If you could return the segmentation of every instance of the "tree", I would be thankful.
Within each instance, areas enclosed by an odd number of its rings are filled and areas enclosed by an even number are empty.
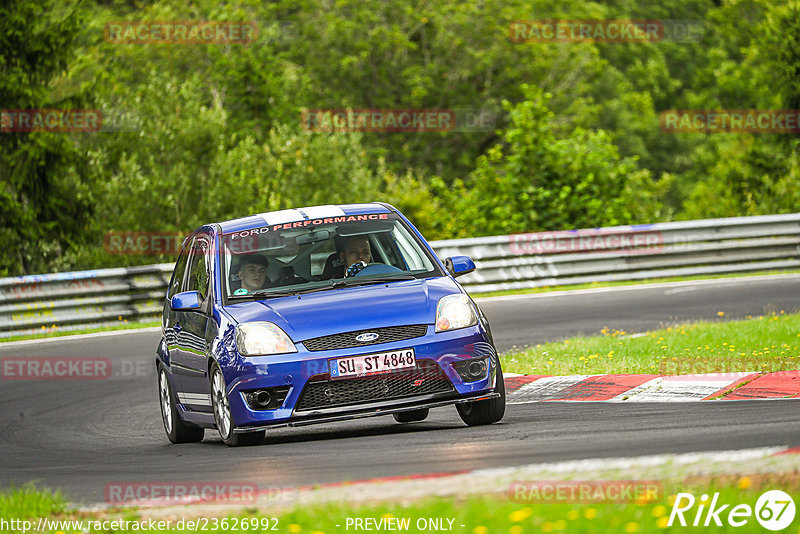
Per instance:
[[[708,135],[703,148],[695,152],[694,160],[703,162],[690,182],[694,185],[687,190],[682,219],[798,212],[800,208],[800,143],[796,133],[749,133]],[[772,110],[800,110],[800,9],[797,5],[750,0],[724,8],[729,16],[732,11],[758,13],[758,21],[745,33],[750,39],[741,44],[739,34],[732,32],[723,34],[741,45],[741,49],[730,53],[740,55],[741,64],[727,60],[716,83],[726,97],[727,107]],[[726,95],[739,95],[735,100]]]
[[[539,230],[554,230],[626,224],[659,219],[659,204],[652,196],[654,187],[647,172],[638,170],[634,158],[621,158],[606,132],[586,130],[578,127],[560,136],[555,134],[554,114],[547,106],[550,96],[536,87],[525,85],[521,88],[527,99],[517,104],[505,103],[512,124],[502,133],[503,144],[493,146],[485,156],[478,157],[477,168],[453,199],[462,222],[462,236],[489,235]]]
[[[83,172],[82,157],[76,148],[74,138],[64,133],[0,131],[0,247],[4,252],[0,257],[0,275],[40,272],[49,268],[51,264],[74,240],[79,239],[84,224],[91,215],[91,190]],[[30,2],[23,0],[10,0],[0,5],[0,18],[3,22],[3,29],[0,33],[0,100],[5,109],[78,108],[84,100],[80,93],[55,90],[63,80],[63,74],[75,50],[75,40],[81,25],[80,6],[76,4],[66,8],[54,1]]]

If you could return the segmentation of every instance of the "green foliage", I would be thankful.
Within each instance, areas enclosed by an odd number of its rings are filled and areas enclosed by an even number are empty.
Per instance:
[[[550,96],[538,88],[526,85],[522,88],[527,100],[517,104],[505,103],[511,123],[503,135],[503,145],[496,145],[478,159],[477,168],[466,184],[459,184],[460,190],[453,200],[459,208],[457,215],[461,217],[461,235],[493,235],[538,230],[551,230],[618,225],[653,219],[657,205],[649,191],[643,188],[649,184],[648,172],[637,170],[634,158],[621,158],[605,131],[589,131],[579,127],[558,136],[553,125],[554,113],[546,106]]]
[[[681,218],[689,219],[711,217],[800,212],[800,141],[792,134],[743,133],[712,136],[696,154],[696,160],[702,162],[697,171],[685,175],[693,178],[694,186],[687,188]],[[716,65],[722,73],[718,82],[720,87],[728,88],[728,94],[737,96],[726,103],[728,107],[764,109],[800,109],[800,9],[795,5],[775,5],[752,1],[728,6],[719,11],[729,16],[723,22],[730,24],[730,16],[735,15],[750,22],[754,14],[758,15],[751,28],[743,31],[753,38],[746,42],[736,41],[741,48]],[[724,36],[728,39],[742,39],[730,32]],[[742,65],[734,64],[734,56],[742,61]]]
[[[449,238],[459,233],[458,227],[460,220],[457,213],[447,201],[451,196],[439,178],[430,186],[421,178],[413,175],[410,171],[403,175],[397,175],[390,171],[384,171],[381,196],[407,216],[426,238],[433,240]]]
[[[206,222],[301,205],[381,200],[396,204],[431,239],[694,218],[799,211],[800,148],[796,134],[686,134],[661,131],[658,113],[668,109],[800,109],[800,8],[791,0],[684,0],[656,5],[640,0],[589,1],[489,0],[478,3],[328,0],[238,0],[234,2],[160,0],[146,3],[48,0],[34,4],[13,0],[0,6],[0,100],[4,109],[97,107],[104,112],[104,132],[76,134],[0,132],[0,247],[7,251],[0,259],[0,276],[175,260],[170,256],[119,256],[105,253],[102,239],[108,231],[186,232]],[[475,108],[499,112],[496,127],[479,132],[313,133],[302,130],[300,119],[303,108]],[[509,40],[509,22],[540,19],[638,19],[683,20],[698,25],[697,39],[622,43],[516,43]],[[258,26],[258,39],[249,44],[119,44],[103,40],[105,23],[119,21],[209,20],[252,21]]]
[[[800,109],[800,4],[794,2],[790,5],[776,7],[769,12],[767,17],[765,45],[759,49],[765,60],[766,65],[776,78],[778,91],[782,98],[782,106],[786,109]]]
[[[743,136],[722,147],[724,151],[711,171],[709,178],[701,181],[694,187],[685,202],[684,216],[688,219],[762,214],[769,213],[791,213],[800,211],[800,153],[796,139],[793,148],[787,155],[780,141],[754,136]],[[779,134],[768,134],[774,138]]]
[[[253,213],[315,204],[367,202],[373,200],[380,182],[367,166],[364,151],[360,144],[360,134],[337,133],[329,134],[316,134],[295,130],[285,125],[277,125],[268,134],[262,145],[249,136],[226,154],[221,154],[211,169],[215,174],[214,184],[208,195],[211,206],[218,205],[215,214],[233,217],[245,216]]]
[[[90,187],[81,169],[79,152],[72,137],[62,134],[35,132],[0,132],[0,247],[4,252],[0,257],[0,276],[45,270],[79,234],[92,209]],[[5,110],[57,107],[78,108],[82,100],[79,95],[57,98],[52,91],[75,49],[74,41],[81,23],[78,6],[65,9],[53,1],[33,3],[13,0],[0,5],[0,19],[4,23],[0,34],[0,100]]]

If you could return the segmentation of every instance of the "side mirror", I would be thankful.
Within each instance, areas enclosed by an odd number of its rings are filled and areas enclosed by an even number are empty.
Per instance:
[[[185,292],[177,293],[172,298],[170,303],[172,310],[183,310],[200,309],[200,296],[198,291],[187,291]]]
[[[445,266],[452,276],[456,277],[473,272],[476,268],[472,259],[467,256],[454,256],[446,258],[445,262]]]

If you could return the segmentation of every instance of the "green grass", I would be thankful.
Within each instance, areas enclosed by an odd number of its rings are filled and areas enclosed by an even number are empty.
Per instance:
[[[0,492],[0,518],[21,518],[54,516],[63,513],[66,508],[66,504],[59,492],[53,493],[39,490],[30,483],[18,488],[13,487],[4,491]]]
[[[431,530],[418,530],[415,523],[422,518],[441,518],[453,520],[453,532],[480,534],[501,533],[505,534],[550,533],[618,533],[685,532],[687,528],[675,523],[670,529],[666,527],[670,510],[669,497],[665,496],[654,502],[628,503],[602,503],[582,504],[515,501],[507,496],[483,496],[456,500],[437,498],[408,504],[374,505],[353,510],[345,506],[323,506],[293,511],[280,517],[280,526],[290,533],[328,533],[347,532],[345,518],[387,517],[410,518],[409,532],[431,532]],[[742,490],[735,486],[721,489],[718,502],[745,503],[753,507],[760,493]],[[740,529],[732,527],[713,529],[718,532],[763,532],[762,527],[753,519]],[[711,490],[705,485],[695,491],[696,497]],[[694,517],[686,513],[690,525]],[[792,495],[800,496],[796,489]]]
[[[781,274],[785,274],[800,273],[798,270],[789,270],[787,271],[761,271],[745,273],[738,273],[711,275],[679,276],[675,277],[667,277],[638,280],[607,282],[598,282],[570,285],[566,285],[544,286],[535,288],[499,291],[483,293],[479,293],[475,292],[471,293],[472,297],[477,299],[487,297],[541,293],[557,291],[565,291],[581,289],[591,289],[609,287],[625,286],[658,283],[730,278],[748,277]]]
[[[559,375],[624,373],[683,374],[746,371],[775,371],[800,369],[800,314],[788,314],[782,313],[728,322],[701,322],[671,327],[634,336],[622,331],[604,328],[599,336],[573,338],[562,341],[543,344],[521,351],[509,352],[501,355],[504,371],[525,374]]]
[[[76,330],[70,330],[60,329],[56,326],[46,328],[42,328],[42,333],[26,335],[11,336],[6,338],[0,338],[0,343],[7,342],[34,339],[39,339],[55,337],[112,331],[139,329],[143,328],[156,327],[161,325],[161,321],[157,319],[152,319],[143,321],[130,321],[124,320],[117,324],[101,327]]]
[[[395,503],[376,503],[354,506],[344,503],[322,504],[308,504],[289,509],[256,511],[251,509],[224,517],[203,516],[186,507],[180,512],[184,520],[200,521],[206,528],[198,529],[205,532],[243,531],[242,522],[247,522],[249,531],[299,534],[352,532],[356,531],[348,519],[408,518],[408,532],[433,532],[416,528],[419,521],[430,518],[442,520],[445,526],[452,524],[452,532],[471,534],[571,533],[576,532],[605,534],[612,533],[685,532],[687,527],[681,527],[676,521],[671,528],[666,526],[677,491],[689,491],[699,500],[701,495],[719,492],[718,505],[731,504],[721,516],[724,526],[710,528],[715,532],[764,532],[754,517],[750,517],[746,525],[736,528],[725,524],[726,513],[736,504],[744,504],[754,507],[759,496],[766,490],[781,489],[800,502],[800,478],[790,473],[746,476],[730,475],[663,482],[663,490],[651,499],[634,502],[597,502],[580,504],[561,501],[551,503],[534,500],[508,493],[459,498],[426,498]],[[131,510],[120,513],[111,512],[102,515],[66,511],[62,497],[28,489],[0,493],[0,516],[7,521],[11,519],[31,520],[35,526],[40,517],[66,521],[83,520],[83,527],[90,526],[87,522],[118,519],[139,520],[147,516]],[[684,516],[690,525],[698,507],[696,503]],[[75,523],[70,526],[62,525],[60,531],[66,533],[75,532]],[[194,529],[174,529],[177,519],[173,519],[172,526],[167,532],[186,532]],[[131,532],[132,528],[124,529],[111,527],[105,532]],[[798,533],[796,520],[784,532]],[[144,528],[140,532],[165,532]],[[276,529],[262,528],[267,525]]]

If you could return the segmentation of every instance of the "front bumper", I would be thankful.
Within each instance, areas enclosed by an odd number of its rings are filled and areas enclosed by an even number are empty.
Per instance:
[[[420,399],[403,399],[404,402],[394,402],[384,407],[364,406],[348,410],[339,410],[328,415],[320,415],[296,417],[286,421],[278,421],[270,424],[242,427],[234,429],[235,434],[281,427],[292,427],[349,420],[375,416],[386,415],[420,409],[432,408],[500,397],[499,393],[490,393],[435,401]]]
[[[291,354],[242,358],[237,359],[236,365],[223,365],[232,415],[239,432],[278,426],[295,426],[395,413],[492,397],[497,369],[497,353],[483,330],[478,326],[442,333],[434,333],[433,325],[429,325],[427,333],[422,337],[389,343],[353,348],[314,352],[306,350],[302,343],[297,344],[298,352]],[[315,405],[309,409],[307,401],[300,407],[303,392],[311,381],[316,387],[330,380],[328,363],[330,359],[398,350],[413,347],[418,365],[435,366],[442,380],[448,382],[446,390],[441,387],[429,392],[420,387],[420,395],[406,387],[396,397],[388,398],[373,390],[370,394],[353,402],[332,402],[332,406]],[[289,391],[280,408],[266,410],[256,410],[248,406],[242,391],[289,385]],[[490,362],[485,378],[469,382],[463,381],[452,364],[465,360],[485,358]],[[385,379],[396,380],[404,371],[371,376],[375,383]],[[356,378],[335,380],[337,386]]]

